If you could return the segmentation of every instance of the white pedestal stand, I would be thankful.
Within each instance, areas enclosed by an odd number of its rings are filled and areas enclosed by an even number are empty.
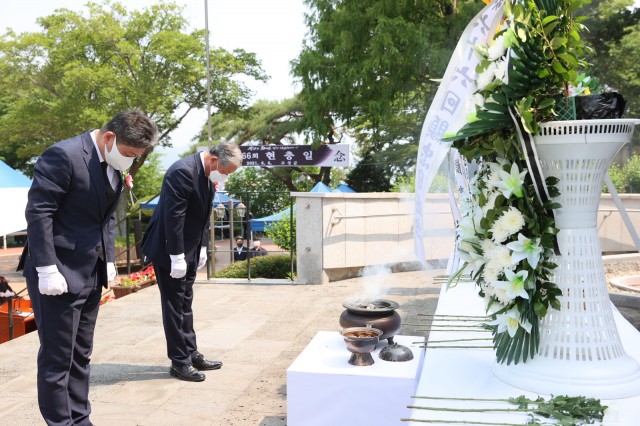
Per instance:
[[[604,178],[611,161],[620,148],[630,140],[637,120],[628,119],[549,122],[542,125],[541,135],[534,137],[544,177],[553,176],[560,178],[559,189],[561,194],[557,201],[563,206],[556,211],[556,225],[559,229],[558,239],[561,255],[552,259],[558,266],[551,279],[563,292],[560,311],[550,309],[540,323],[540,346],[535,358],[516,365],[494,364],[493,371],[498,378],[513,386],[537,393],[559,395],[565,394],[589,396],[604,399],[624,398],[640,394],[640,366],[636,360],[625,353],[614,320],[605,277],[596,223],[598,206]]]
[[[319,331],[287,370],[287,424],[291,426],[363,425],[372,426],[404,426],[400,418],[408,417],[413,399],[424,357],[424,337],[395,335],[394,339],[397,343],[409,347],[415,356],[412,360],[403,362],[392,362],[380,360],[378,354],[387,343],[384,339],[372,354],[375,361],[371,366],[354,366],[347,363],[351,354],[346,348],[344,340],[338,332]]]

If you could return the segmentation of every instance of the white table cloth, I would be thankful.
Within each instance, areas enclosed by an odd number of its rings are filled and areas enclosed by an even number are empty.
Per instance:
[[[409,414],[408,406],[416,387],[424,355],[424,349],[419,348],[425,337],[405,336],[395,336],[394,341],[411,349],[414,356],[413,360],[402,362],[391,362],[382,360],[377,356],[386,343],[386,339],[381,342],[373,353],[374,364],[369,366],[353,366],[348,363],[351,354],[346,348],[343,338],[338,332],[320,331],[287,370],[287,425],[293,426],[365,425],[370,426],[385,426],[402,425],[401,418]]]
[[[538,395],[506,384],[495,377],[492,372],[495,356],[493,349],[465,348],[456,349],[438,348],[434,346],[447,344],[434,342],[446,340],[470,338],[491,337],[490,332],[477,332],[470,328],[461,329],[466,331],[450,331],[457,325],[468,326],[469,322],[448,321],[446,328],[433,327],[429,339],[431,348],[427,348],[416,394],[422,396],[453,398],[508,398],[524,395],[534,400]],[[447,290],[443,286],[436,311],[436,315],[485,316],[483,300],[477,295],[477,289],[474,283],[465,282]],[[484,413],[463,413],[425,410],[416,408],[411,411],[409,418],[423,420],[441,420],[463,422],[484,422],[488,424],[510,423],[517,424],[526,424],[526,414]],[[601,400],[602,404],[608,406],[602,425],[631,426],[640,424],[640,395],[629,398],[614,400]],[[636,360],[640,360],[640,333],[613,307],[617,327],[626,352]],[[494,407],[515,408],[511,405],[493,402],[416,399],[410,405],[443,408],[490,408]],[[492,340],[469,341],[449,344],[466,346],[479,345],[491,346]],[[418,421],[407,421],[405,425],[416,426],[426,424]],[[454,317],[436,317],[435,324],[444,324],[444,319]]]

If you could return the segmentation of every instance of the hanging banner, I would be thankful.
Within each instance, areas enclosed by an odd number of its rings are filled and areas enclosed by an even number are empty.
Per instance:
[[[438,169],[444,160],[449,150],[449,145],[440,142],[446,132],[457,131],[464,123],[468,107],[473,104],[470,100],[475,90],[476,66],[479,60],[472,48],[478,41],[490,39],[495,34],[503,15],[503,0],[495,0],[482,9],[467,26],[458,42],[440,85],[426,116],[421,133],[417,161],[415,186],[414,245],[417,258],[426,266],[425,250],[423,241],[424,231],[423,214],[425,198]]]
[[[241,145],[240,148],[243,154],[243,166],[291,167],[306,166],[335,167],[346,167],[350,166],[350,157],[349,144],[326,144],[313,149],[310,145],[267,145],[247,146]]]

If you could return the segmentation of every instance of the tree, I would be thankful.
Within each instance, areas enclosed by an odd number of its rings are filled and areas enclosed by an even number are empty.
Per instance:
[[[198,30],[186,33],[187,23],[182,14],[182,8],[172,3],[158,3],[140,11],[128,12],[122,4],[106,2],[102,4],[89,3],[87,16],[65,9],[59,9],[51,15],[38,19],[42,32],[16,34],[10,31],[0,39],[0,152],[12,166],[30,174],[33,160],[49,145],[104,123],[118,111],[133,107],[141,109],[156,122],[160,130],[160,144],[171,145],[170,134],[192,110],[206,106],[206,68],[204,30]],[[254,55],[241,50],[231,52],[214,48],[211,52],[211,94],[215,112],[239,111],[245,108],[251,92],[236,77],[245,76],[261,80],[265,78]],[[134,177],[146,158],[147,152],[132,167],[130,172]]]
[[[244,204],[248,206],[251,212],[255,218],[267,216],[284,209],[291,205],[290,196],[288,188],[280,182],[272,178],[270,174],[260,168],[252,167],[245,167],[235,173],[231,174],[224,188],[231,197],[242,200]]]
[[[627,101],[627,108],[629,116],[634,117],[640,116],[640,53],[637,48],[640,38],[640,8],[633,8],[634,0],[599,0],[585,6],[584,13],[590,18],[584,23],[590,30],[584,33],[583,37],[594,49],[594,53],[588,58],[593,64],[590,73],[600,79],[601,83],[610,89],[619,91]]]
[[[132,191],[136,198],[141,200],[147,198],[157,196],[160,192],[165,171],[161,164],[161,154],[153,151],[147,158],[144,165],[141,166],[134,180],[134,186]]]
[[[438,87],[438,80],[443,74],[460,35],[469,21],[483,6],[477,2],[418,0],[409,2],[393,0],[376,0],[364,2],[355,0],[305,0],[310,12],[306,17],[309,33],[301,54],[293,63],[293,75],[299,79],[302,85],[300,96],[305,112],[305,121],[316,143],[331,137],[338,125],[349,127],[358,144],[360,157],[369,164],[354,168],[351,183],[362,183],[361,187],[374,187],[378,190],[389,190],[389,180],[396,174],[402,175],[414,165],[421,127],[431,99]],[[366,178],[372,182],[382,177],[388,182],[370,185],[361,180],[369,173],[376,173]]]
[[[221,141],[231,141],[240,145],[244,144],[283,145],[308,143],[305,133],[308,129],[304,127],[304,112],[298,97],[278,101],[259,100],[246,110],[239,114],[234,112],[219,114],[212,118],[212,137],[215,145]],[[284,185],[289,191],[298,192],[309,191],[317,182],[322,182],[328,185],[340,181],[345,177],[342,168],[322,167],[261,167],[263,171],[272,177],[273,181]],[[206,129],[203,129],[199,137],[201,145],[206,138]],[[191,152],[195,152],[195,145]]]

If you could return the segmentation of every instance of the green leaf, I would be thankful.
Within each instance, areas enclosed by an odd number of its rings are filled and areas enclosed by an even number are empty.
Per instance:
[[[552,66],[553,70],[557,73],[562,74],[567,72],[566,68],[561,64],[559,60],[555,59],[552,62]]]
[[[547,307],[543,305],[544,304],[538,302],[534,304],[534,308],[536,315],[541,318],[545,316],[547,312]]]
[[[563,46],[567,43],[567,39],[566,38],[561,36],[557,36],[552,39],[550,43],[553,50],[558,49]]]

